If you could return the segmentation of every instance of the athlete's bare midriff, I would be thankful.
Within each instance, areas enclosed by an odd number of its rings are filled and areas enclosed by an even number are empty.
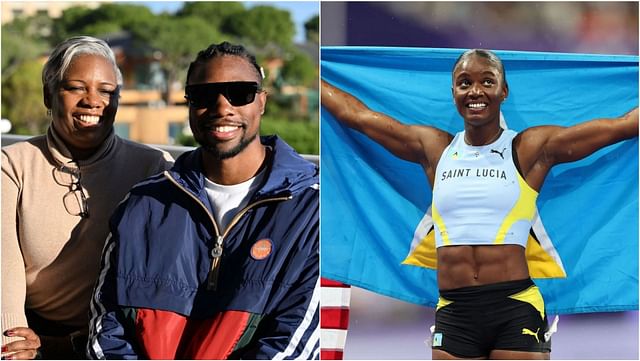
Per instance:
[[[464,245],[462,246],[445,246],[437,248],[437,257],[438,265],[437,270],[438,286],[440,290],[446,290],[470,286],[482,285],[530,278],[525,256],[525,248],[518,245],[478,245],[472,246]]]

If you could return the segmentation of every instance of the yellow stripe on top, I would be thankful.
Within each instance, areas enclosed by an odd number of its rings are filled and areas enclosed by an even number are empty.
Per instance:
[[[444,246],[449,245],[451,244],[445,224],[435,205],[435,203],[432,203],[432,213],[433,221],[437,226],[437,227],[436,231],[440,231],[440,235]]]
[[[507,232],[513,225],[515,223],[522,220],[532,221],[536,210],[536,201],[538,194],[538,192],[531,188],[522,177],[518,171],[516,171],[516,176],[519,184],[520,192],[519,198],[513,207],[507,215],[499,228],[496,236],[494,240],[494,244],[503,244]]]

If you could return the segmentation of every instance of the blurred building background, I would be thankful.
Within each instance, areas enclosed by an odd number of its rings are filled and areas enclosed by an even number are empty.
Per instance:
[[[42,99],[41,71],[51,49],[62,40],[74,35],[91,35],[105,40],[113,49],[124,79],[115,127],[118,136],[144,143],[161,144],[195,145],[188,124],[188,110],[184,97],[184,85],[187,68],[198,52],[213,43],[224,41],[243,44],[256,56],[266,75],[263,85],[270,96],[262,124],[263,134],[277,133],[302,154],[319,154],[318,114],[319,102],[318,82],[319,44],[319,2],[288,2],[287,7],[295,6],[304,7],[311,16],[304,20],[304,37],[296,37],[296,27],[292,13],[278,3],[208,2],[165,2],[160,4],[164,10],[170,3],[174,11],[153,12],[155,2],[47,2],[2,1],[2,118],[10,120],[13,134],[34,135],[43,133],[49,123]]]
[[[399,46],[449,48],[484,48],[496,50],[514,50],[638,55],[638,2],[322,2],[321,7],[321,46]],[[429,327],[434,324],[434,310],[396,300],[354,287],[351,296],[350,325],[344,355],[344,359],[430,359],[431,351],[424,341],[430,336]],[[638,359],[638,311],[628,312],[565,315],[560,317],[559,328],[552,341],[552,359]]]
[[[63,11],[68,8],[79,4],[77,1],[40,1],[26,2],[22,1],[20,2],[2,2],[1,11],[1,20],[2,24],[11,22],[15,19],[20,18],[29,17],[37,15],[42,15],[53,18],[57,18],[61,16]],[[96,1],[87,1],[82,4],[88,8],[94,9],[100,6],[100,2]]]

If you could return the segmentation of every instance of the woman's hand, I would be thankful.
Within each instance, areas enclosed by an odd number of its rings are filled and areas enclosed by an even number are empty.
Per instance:
[[[8,337],[23,337],[23,340],[14,341],[2,346],[2,359],[7,360],[30,359],[35,359],[38,353],[38,349],[41,345],[40,338],[32,329],[25,327],[17,327],[5,331],[4,335]]]

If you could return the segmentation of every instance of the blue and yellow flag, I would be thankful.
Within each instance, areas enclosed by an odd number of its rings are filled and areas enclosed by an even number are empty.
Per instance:
[[[322,216],[321,271],[323,276],[406,301],[433,307],[437,303],[436,263],[430,211],[431,190],[420,166],[397,158],[364,135],[340,125],[326,110],[322,109],[321,140]],[[548,175],[537,201],[537,215],[527,246],[527,256],[532,277],[543,293],[549,314],[638,310],[638,138],[607,147],[580,161],[555,166]],[[638,105],[638,57],[505,51],[495,51],[504,63],[510,94],[501,108],[507,127],[517,131],[539,125],[569,126],[596,118],[620,116]],[[368,107],[408,124],[427,124],[454,133],[463,130],[463,122],[456,110],[451,93],[451,73],[454,62],[463,50],[446,49],[358,47],[322,47],[322,78],[361,99]]]

